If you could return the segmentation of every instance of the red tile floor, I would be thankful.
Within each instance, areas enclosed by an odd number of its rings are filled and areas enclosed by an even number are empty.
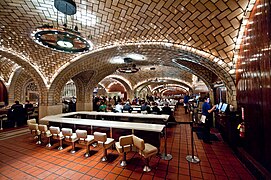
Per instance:
[[[187,162],[186,156],[191,154],[191,131],[189,125],[182,124],[168,128],[167,150],[174,158],[169,161],[165,161],[158,156],[152,158],[150,164],[152,168],[152,172],[144,173],[142,170],[144,162],[137,153],[131,152],[127,154],[128,165],[123,169],[119,164],[121,159],[116,150],[108,150],[109,158],[108,162],[101,162],[102,150],[98,148],[91,147],[92,154],[88,159],[83,156],[85,151],[84,147],[78,148],[75,154],[68,153],[72,146],[67,145],[62,151],[57,151],[57,142],[50,148],[46,148],[45,145],[36,145],[32,135],[29,133],[0,141],[0,179],[93,179],[147,179],[179,179],[189,179],[255,179],[247,169],[237,158],[226,143],[219,137],[220,141],[215,141],[211,144],[206,144],[199,140],[194,132],[195,155],[200,159],[200,163],[195,164]],[[181,107],[175,114],[177,121],[188,120],[189,116],[184,114],[184,111]],[[163,150],[164,141],[161,144],[161,150]]]

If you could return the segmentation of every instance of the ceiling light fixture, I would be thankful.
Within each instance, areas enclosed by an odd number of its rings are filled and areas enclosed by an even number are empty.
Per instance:
[[[138,69],[135,64],[130,65],[128,65],[134,61],[132,60],[134,59],[130,58],[127,57],[123,59],[126,64],[126,66],[118,68],[117,67],[117,72],[124,73],[135,73],[139,71],[139,67]]]
[[[54,27],[47,24],[41,26],[36,28],[37,29],[33,31],[31,35],[33,40],[37,43],[43,46],[50,48],[54,50],[63,52],[68,53],[72,53],[85,52],[93,49],[93,45],[92,42],[88,41],[82,37],[80,32],[78,32],[78,28],[77,26],[70,28],[68,28],[67,17],[67,15],[72,15],[76,14],[76,5],[74,1],[72,0],[54,0],[54,7],[58,10],[57,13],[57,27]],[[65,16],[65,22],[63,25],[63,27],[59,27],[58,22],[58,11],[62,12]]]

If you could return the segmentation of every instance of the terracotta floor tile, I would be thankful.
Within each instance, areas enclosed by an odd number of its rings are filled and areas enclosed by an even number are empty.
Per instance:
[[[168,173],[166,177],[166,179],[173,180],[179,179],[178,178],[178,174],[174,173]]]
[[[88,180],[92,179],[92,176],[86,175],[87,174],[83,175],[80,179],[81,180]]]
[[[91,156],[87,158],[84,157],[85,147],[78,146],[76,154],[72,154],[68,151],[72,148],[69,144],[64,145],[64,150],[60,151],[56,150],[60,142],[54,141],[53,147],[47,149],[44,145],[37,146],[31,134],[27,134],[17,137],[5,140],[0,140],[0,179],[66,179],[158,179],[173,179],[171,180],[197,179],[255,179],[234,154],[230,148],[221,138],[221,137],[215,129],[211,129],[213,133],[219,137],[220,141],[214,141],[212,145],[206,144],[199,140],[195,132],[193,133],[194,139],[194,145],[195,155],[200,158],[200,163],[196,164],[189,163],[186,159],[186,156],[191,154],[191,130],[189,125],[181,125],[172,126],[167,128],[167,152],[173,156],[173,160],[166,161],[157,156],[152,157],[150,164],[152,171],[147,173],[143,172],[144,160],[137,152],[131,152],[127,154],[127,167],[120,167],[121,158],[116,150],[108,149],[109,161],[105,162],[101,162],[102,152],[99,148],[95,148],[91,146]],[[179,109],[175,113],[175,120],[190,119],[189,115],[185,115],[183,109]],[[160,152],[164,153],[164,146],[165,140],[163,137],[161,140]],[[10,144],[10,141],[16,141],[16,144]]]
[[[77,171],[81,169],[81,168],[85,166],[78,164],[72,168],[71,169],[75,171]]]
[[[61,175],[67,171],[69,169],[63,168],[58,169],[57,171],[53,172],[58,175]]]
[[[189,176],[190,173],[189,169],[183,168],[179,168],[179,174],[185,175]]]
[[[96,178],[103,179],[107,176],[108,172],[106,171],[102,171],[98,172],[95,176]]]
[[[179,180],[190,180],[190,176],[188,176],[180,174],[179,176]]]
[[[112,173],[108,173],[110,174],[106,174],[108,175],[103,179],[108,180],[113,180],[117,179],[118,175]]]
[[[102,169],[107,165],[104,163],[99,163],[95,165],[95,168],[98,169]]]
[[[136,172],[134,171],[131,175],[130,177],[133,179],[140,179],[142,175],[142,173]]]
[[[76,172],[69,178],[73,180],[77,180],[81,179],[82,175],[83,176],[85,175],[82,173]]]
[[[132,173],[132,171],[127,169],[123,169],[123,171],[119,174],[126,177],[130,177],[130,176]]]
[[[155,176],[158,177],[165,178],[167,174],[167,171],[159,170],[158,169],[155,173]]]
[[[120,175],[115,179],[120,180],[127,180],[128,178]]]
[[[89,170],[86,174],[94,177],[100,170],[93,168]]]
[[[61,175],[68,178],[73,177],[71,176],[77,172],[72,170],[68,170]]]
[[[46,171],[36,176],[37,178],[42,179],[46,178],[47,177],[52,173],[48,171]]]
[[[203,173],[203,179],[211,180],[215,180],[215,175],[203,172],[202,175]]]
[[[87,166],[83,166],[82,168],[78,170],[79,172],[84,173],[88,172],[91,168],[90,168]]]
[[[202,172],[200,171],[191,170],[191,177],[202,178]]]
[[[102,170],[110,172],[111,171],[116,167],[112,165],[108,165],[108,163]]]
[[[141,178],[141,180],[149,180],[153,178],[153,176],[147,174],[143,174]]]
[[[123,169],[123,168],[116,167],[112,169],[111,172],[116,174],[120,174]]]

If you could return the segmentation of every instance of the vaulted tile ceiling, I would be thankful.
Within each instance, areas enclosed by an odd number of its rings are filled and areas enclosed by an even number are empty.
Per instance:
[[[130,81],[132,85],[136,85],[139,81],[147,81],[155,76],[176,78],[191,83],[193,74],[207,78],[205,70],[196,66],[204,61],[216,62],[216,57],[220,62],[221,68],[228,72],[232,66],[238,34],[249,0],[141,0],[76,0],[77,12],[73,18],[73,24],[77,25],[82,35],[93,42],[94,50],[88,53],[70,54],[55,51],[36,44],[31,38],[31,33],[36,27],[46,24],[57,26],[57,11],[54,7],[54,0],[0,0],[0,77],[7,84],[13,72],[20,68],[28,70],[30,66],[42,76],[49,85],[60,72],[75,61],[90,61],[92,65],[86,70],[95,70],[96,74],[106,71],[96,78],[101,79],[110,74],[121,76]],[[110,64],[110,58],[128,53],[138,53],[145,56],[147,60],[140,62],[135,62],[141,70],[135,75],[125,75],[115,72],[116,68],[123,65]],[[201,65],[222,78],[219,74],[210,69],[208,63]],[[60,15],[58,24],[63,24],[65,18]],[[196,50],[205,55],[195,60],[197,56]],[[156,67],[155,73],[148,69],[154,66]],[[186,60],[181,58],[186,53]],[[32,71],[28,71],[31,75],[35,76]],[[205,81],[211,83],[212,78]],[[174,64],[173,59],[178,59]]]

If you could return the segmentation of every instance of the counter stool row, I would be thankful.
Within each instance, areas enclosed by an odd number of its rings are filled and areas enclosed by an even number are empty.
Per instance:
[[[59,141],[59,145],[58,150],[63,150],[62,144],[63,146],[63,138],[67,142],[72,143],[72,148],[71,153],[75,153],[75,143],[78,142],[78,144],[85,145],[86,149],[85,157],[90,157],[90,145],[97,142],[99,146],[103,149],[103,154],[102,161],[107,161],[107,150],[114,144],[119,154],[123,154],[123,157],[120,166],[126,166],[126,153],[132,151],[134,146],[137,150],[140,155],[145,158],[145,165],[143,171],[149,172],[151,170],[149,166],[149,161],[152,156],[158,154],[158,149],[150,144],[144,142],[144,140],[134,135],[130,135],[124,136],[119,137],[119,142],[115,142],[113,138],[107,138],[106,133],[96,132],[92,135],[88,135],[86,130],[77,130],[73,133],[71,128],[65,128],[59,129],[61,128],[52,126],[48,129],[47,125],[41,124],[37,124],[35,118],[27,121],[29,128],[31,132],[38,140],[35,144],[42,144],[41,140],[42,136],[48,138],[48,142],[46,147],[51,147],[51,137],[54,139]]]

